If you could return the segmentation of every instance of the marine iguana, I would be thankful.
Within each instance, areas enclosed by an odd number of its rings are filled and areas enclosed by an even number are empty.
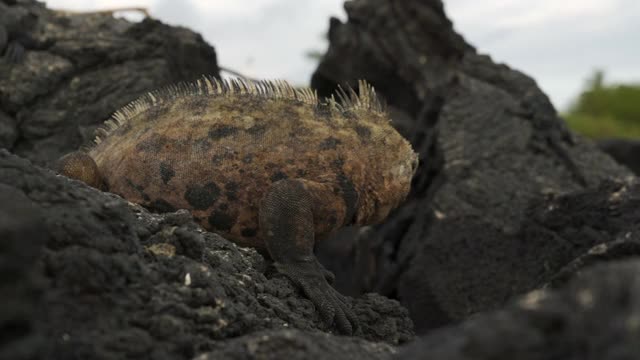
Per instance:
[[[250,246],[270,255],[277,270],[292,280],[306,294],[329,325],[335,324],[342,333],[351,334],[357,327],[357,318],[342,296],[326,281],[330,275],[314,257],[314,244],[342,226],[379,223],[406,198],[419,160],[411,145],[392,126],[372,87],[363,81],[359,82],[358,90],[338,90],[338,96],[320,102],[312,89],[296,89],[284,81],[217,80],[211,77],[204,77],[194,82],[182,83],[148,93],[118,111],[97,132],[94,145],[61,158],[58,167],[62,174],[81,180],[92,186],[118,194],[128,200],[160,212],[188,209],[204,228],[218,233],[242,246]]]

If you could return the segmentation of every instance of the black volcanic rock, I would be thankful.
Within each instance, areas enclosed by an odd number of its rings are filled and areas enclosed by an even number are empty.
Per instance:
[[[103,14],[67,14],[46,9],[42,3],[28,0],[12,5],[0,2],[0,26],[8,35],[9,40],[25,50],[18,62],[0,55],[0,146],[40,164],[47,164],[93,139],[93,131],[116,110],[146,92],[167,84],[198,78],[204,74],[219,76],[215,51],[200,35],[184,28],[172,27],[149,18],[139,23],[132,23]]]
[[[546,96],[530,77],[480,54],[454,31],[440,0],[369,0],[356,0],[345,3],[348,22],[332,19],[329,31],[330,46],[312,77],[312,84],[322,96],[331,94],[339,84],[357,85],[357,79],[369,80],[389,106],[397,128],[410,139],[422,161],[408,201],[381,225],[361,232],[358,240],[324,256],[333,263],[332,269],[352,270],[353,280],[342,288],[377,292],[397,298],[408,307],[419,332],[464,319],[471,314],[500,307],[510,298],[541,286],[569,262],[600,242],[614,241],[616,232],[628,228],[630,223],[618,222],[606,233],[586,233],[584,238],[573,238],[569,228],[553,228],[553,222],[532,229],[530,209],[547,198],[598,187],[605,179],[625,179],[631,173],[604,154],[592,143],[570,133]],[[583,218],[587,225],[597,230],[598,224],[587,223],[590,218]]]
[[[295,330],[281,330],[277,331],[263,331],[230,340],[209,353],[199,356],[196,360],[230,360],[245,359],[278,360],[282,359],[295,360],[304,360],[308,359],[327,360],[343,359],[354,360],[378,360],[389,359],[398,350],[387,344],[368,342],[364,340],[355,338],[337,338],[325,333],[314,333],[310,334]]]
[[[564,359],[569,360],[637,360],[640,350],[640,259],[598,265],[581,274],[566,286],[557,290],[536,290],[522,297],[502,310],[475,316],[462,324],[437,330],[412,344],[398,354],[394,359],[467,360],[509,359],[530,360]],[[635,241],[640,240],[636,232]]]
[[[153,214],[112,194],[105,193],[32,165],[26,160],[0,149],[0,198],[4,201],[0,209],[3,240],[0,256],[3,277],[2,288],[10,295],[0,314],[3,341],[21,336],[27,339],[41,339],[40,354],[45,358],[161,358],[186,359],[221,345],[224,340],[267,330],[298,329],[297,338],[308,343],[315,336],[305,332],[330,331],[316,312],[312,304],[286,279],[271,271],[267,261],[253,249],[242,248],[214,234],[202,231],[184,210],[163,215]],[[350,301],[361,323],[359,338],[396,345],[412,339],[412,324],[405,309],[396,302],[373,293]],[[323,341],[330,343],[343,343],[355,352],[358,347],[350,344],[370,344],[345,338],[326,335]],[[32,343],[24,342],[22,346],[9,347],[12,357],[22,353]],[[363,356],[372,351],[362,346]],[[31,278],[44,279],[39,283]],[[379,349],[393,349],[380,345]]]
[[[43,210],[28,198],[20,189],[0,183],[0,291],[2,302],[0,309],[0,359],[29,359],[34,357],[44,342],[43,335],[38,331],[42,324],[42,294],[41,290],[42,280],[37,261],[41,254],[43,245],[48,241],[48,234],[44,225]]]

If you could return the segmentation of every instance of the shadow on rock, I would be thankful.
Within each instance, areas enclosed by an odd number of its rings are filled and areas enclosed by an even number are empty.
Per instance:
[[[640,141],[629,139],[609,139],[598,141],[598,146],[613,158],[619,163],[627,167],[637,175],[640,175]]]
[[[2,296],[2,306],[0,310],[0,359],[30,359],[39,354],[39,350],[45,341],[42,331],[43,325],[42,297],[43,279],[38,263],[42,248],[48,240],[48,236],[42,209],[32,201],[19,189],[0,183],[0,292]]]

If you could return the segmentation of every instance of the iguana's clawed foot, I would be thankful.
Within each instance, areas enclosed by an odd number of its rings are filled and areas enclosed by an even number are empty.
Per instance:
[[[325,322],[330,325],[335,325],[342,334],[349,335],[355,333],[358,328],[358,320],[351,308],[347,303],[345,298],[339,293],[327,282],[326,273],[333,275],[322,267],[315,258],[310,258],[308,261],[284,264],[274,263],[275,267],[283,274],[292,280],[295,284],[299,286],[305,294],[314,304]]]

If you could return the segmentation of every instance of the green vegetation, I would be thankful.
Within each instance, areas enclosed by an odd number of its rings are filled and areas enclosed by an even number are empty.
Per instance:
[[[586,89],[581,93],[576,101],[563,116],[574,131],[593,138],[609,138],[613,137],[640,138],[640,84],[604,84],[604,73],[597,70],[587,82]]]

